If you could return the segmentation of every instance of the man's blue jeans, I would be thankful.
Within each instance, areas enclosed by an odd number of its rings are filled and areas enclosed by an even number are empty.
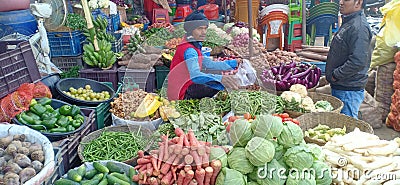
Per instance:
[[[358,119],[358,114],[360,106],[364,99],[364,90],[352,91],[346,91],[342,90],[332,89],[331,92],[332,96],[336,97],[341,100],[344,104],[344,106],[342,110],[341,109],[341,113],[355,118]]]

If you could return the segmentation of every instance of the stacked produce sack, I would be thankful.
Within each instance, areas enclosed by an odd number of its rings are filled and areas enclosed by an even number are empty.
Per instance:
[[[220,155],[220,159],[223,167],[216,180],[216,184],[262,184],[285,184],[289,185],[302,184],[331,184],[332,179],[329,173],[330,167],[324,163],[324,156],[321,149],[317,145],[311,144],[306,144],[303,139],[303,132],[299,126],[289,121],[282,123],[282,118],[270,115],[260,115],[252,122],[242,119],[235,120],[232,124],[229,132],[233,147],[227,155]],[[216,154],[211,153],[212,156]]]
[[[393,127],[396,131],[400,131],[400,123],[398,122],[399,118],[400,107],[399,103],[400,97],[400,52],[397,52],[395,56],[396,68],[393,74],[394,79],[393,88],[395,91],[392,96],[392,102],[390,108],[390,112],[386,120],[386,125],[389,127]]]

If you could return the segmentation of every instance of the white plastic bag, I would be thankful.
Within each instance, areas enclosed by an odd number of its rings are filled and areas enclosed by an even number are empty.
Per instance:
[[[240,86],[246,86],[253,85],[256,81],[257,80],[256,73],[255,69],[254,69],[249,61],[245,59],[243,59],[243,63],[238,67],[238,71],[235,76],[239,79],[240,79]]]

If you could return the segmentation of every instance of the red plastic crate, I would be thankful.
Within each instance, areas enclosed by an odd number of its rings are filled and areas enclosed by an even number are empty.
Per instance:
[[[302,40],[293,40],[291,45],[288,45],[288,50],[292,52],[293,52],[297,49],[301,49],[302,47]]]
[[[15,49],[0,54],[0,98],[4,97],[10,93],[15,91],[21,84],[26,83],[30,83],[38,81],[41,77],[29,42],[22,42],[17,45]]]
[[[114,65],[115,66],[111,69],[107,70],[98,69],[100,68],[95,68],[83,69],[79,71],[79,75],[81,78],[85,78],[95,80],[101,82],[111,82],[113,85],[114,90],[117,90],[118,84],[118,77],[117,75],[118,71],[116,66]]]

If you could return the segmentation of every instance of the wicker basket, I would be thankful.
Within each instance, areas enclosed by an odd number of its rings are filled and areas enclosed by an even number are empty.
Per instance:
[[[314,103],[318,101],[323,100],[327,101],[331,104],[334,109],[334,110],[330,112],[339,113],[340,113],[344,105],[342,101],[335,97],[330,95],[314,92],[308,92],[308,96],[312,99]],[[296,118],[304,114],[304,113],[292,111],[286,110],[284,111],[289,114],[291,118]]]
[[[123,132],[130,133],[134,133],[138,131],[140,129],[143,136],[143,137],[147,137],[149,138],[151,137],[152,133],[149,129],[136,125],[117,125],[119,126],[114,126],[106,127],[100,130],[95,131],[84,137],[83,137],[81,142],[78,147],[78,155],[81,161],[85,161],[84,157],[83,156],[84,147],[85,147],[83,143],[88,143],[93,140],[99,138],[103,131]],[[153,143],[154,142],[150,139],[148,144],[144,151],[147,151]],[[129,159],[128,161],[124,161],[124,163],[129,164]]]
[[[309,129],[314,128],[320,124],[326,125],[330,127],[331,128],[342,128],[346,125],[346,132],[348,133],[353,131],[356,127],[360,129],[360,131],[366,132],[372,134],[374,133],[373,129],[367,122],[350,117],[343,114],[336,113],[332,112],[320,112],[316,113],[308,113],[301,116],[296,119],[300,122],[300,126],[303,132],[308,130]],[[325,142],[322,142],[318,140],[312,139],[308,137],[304,138],[307,143],[313,143],[317,144],[321,146],[325,145]]]

